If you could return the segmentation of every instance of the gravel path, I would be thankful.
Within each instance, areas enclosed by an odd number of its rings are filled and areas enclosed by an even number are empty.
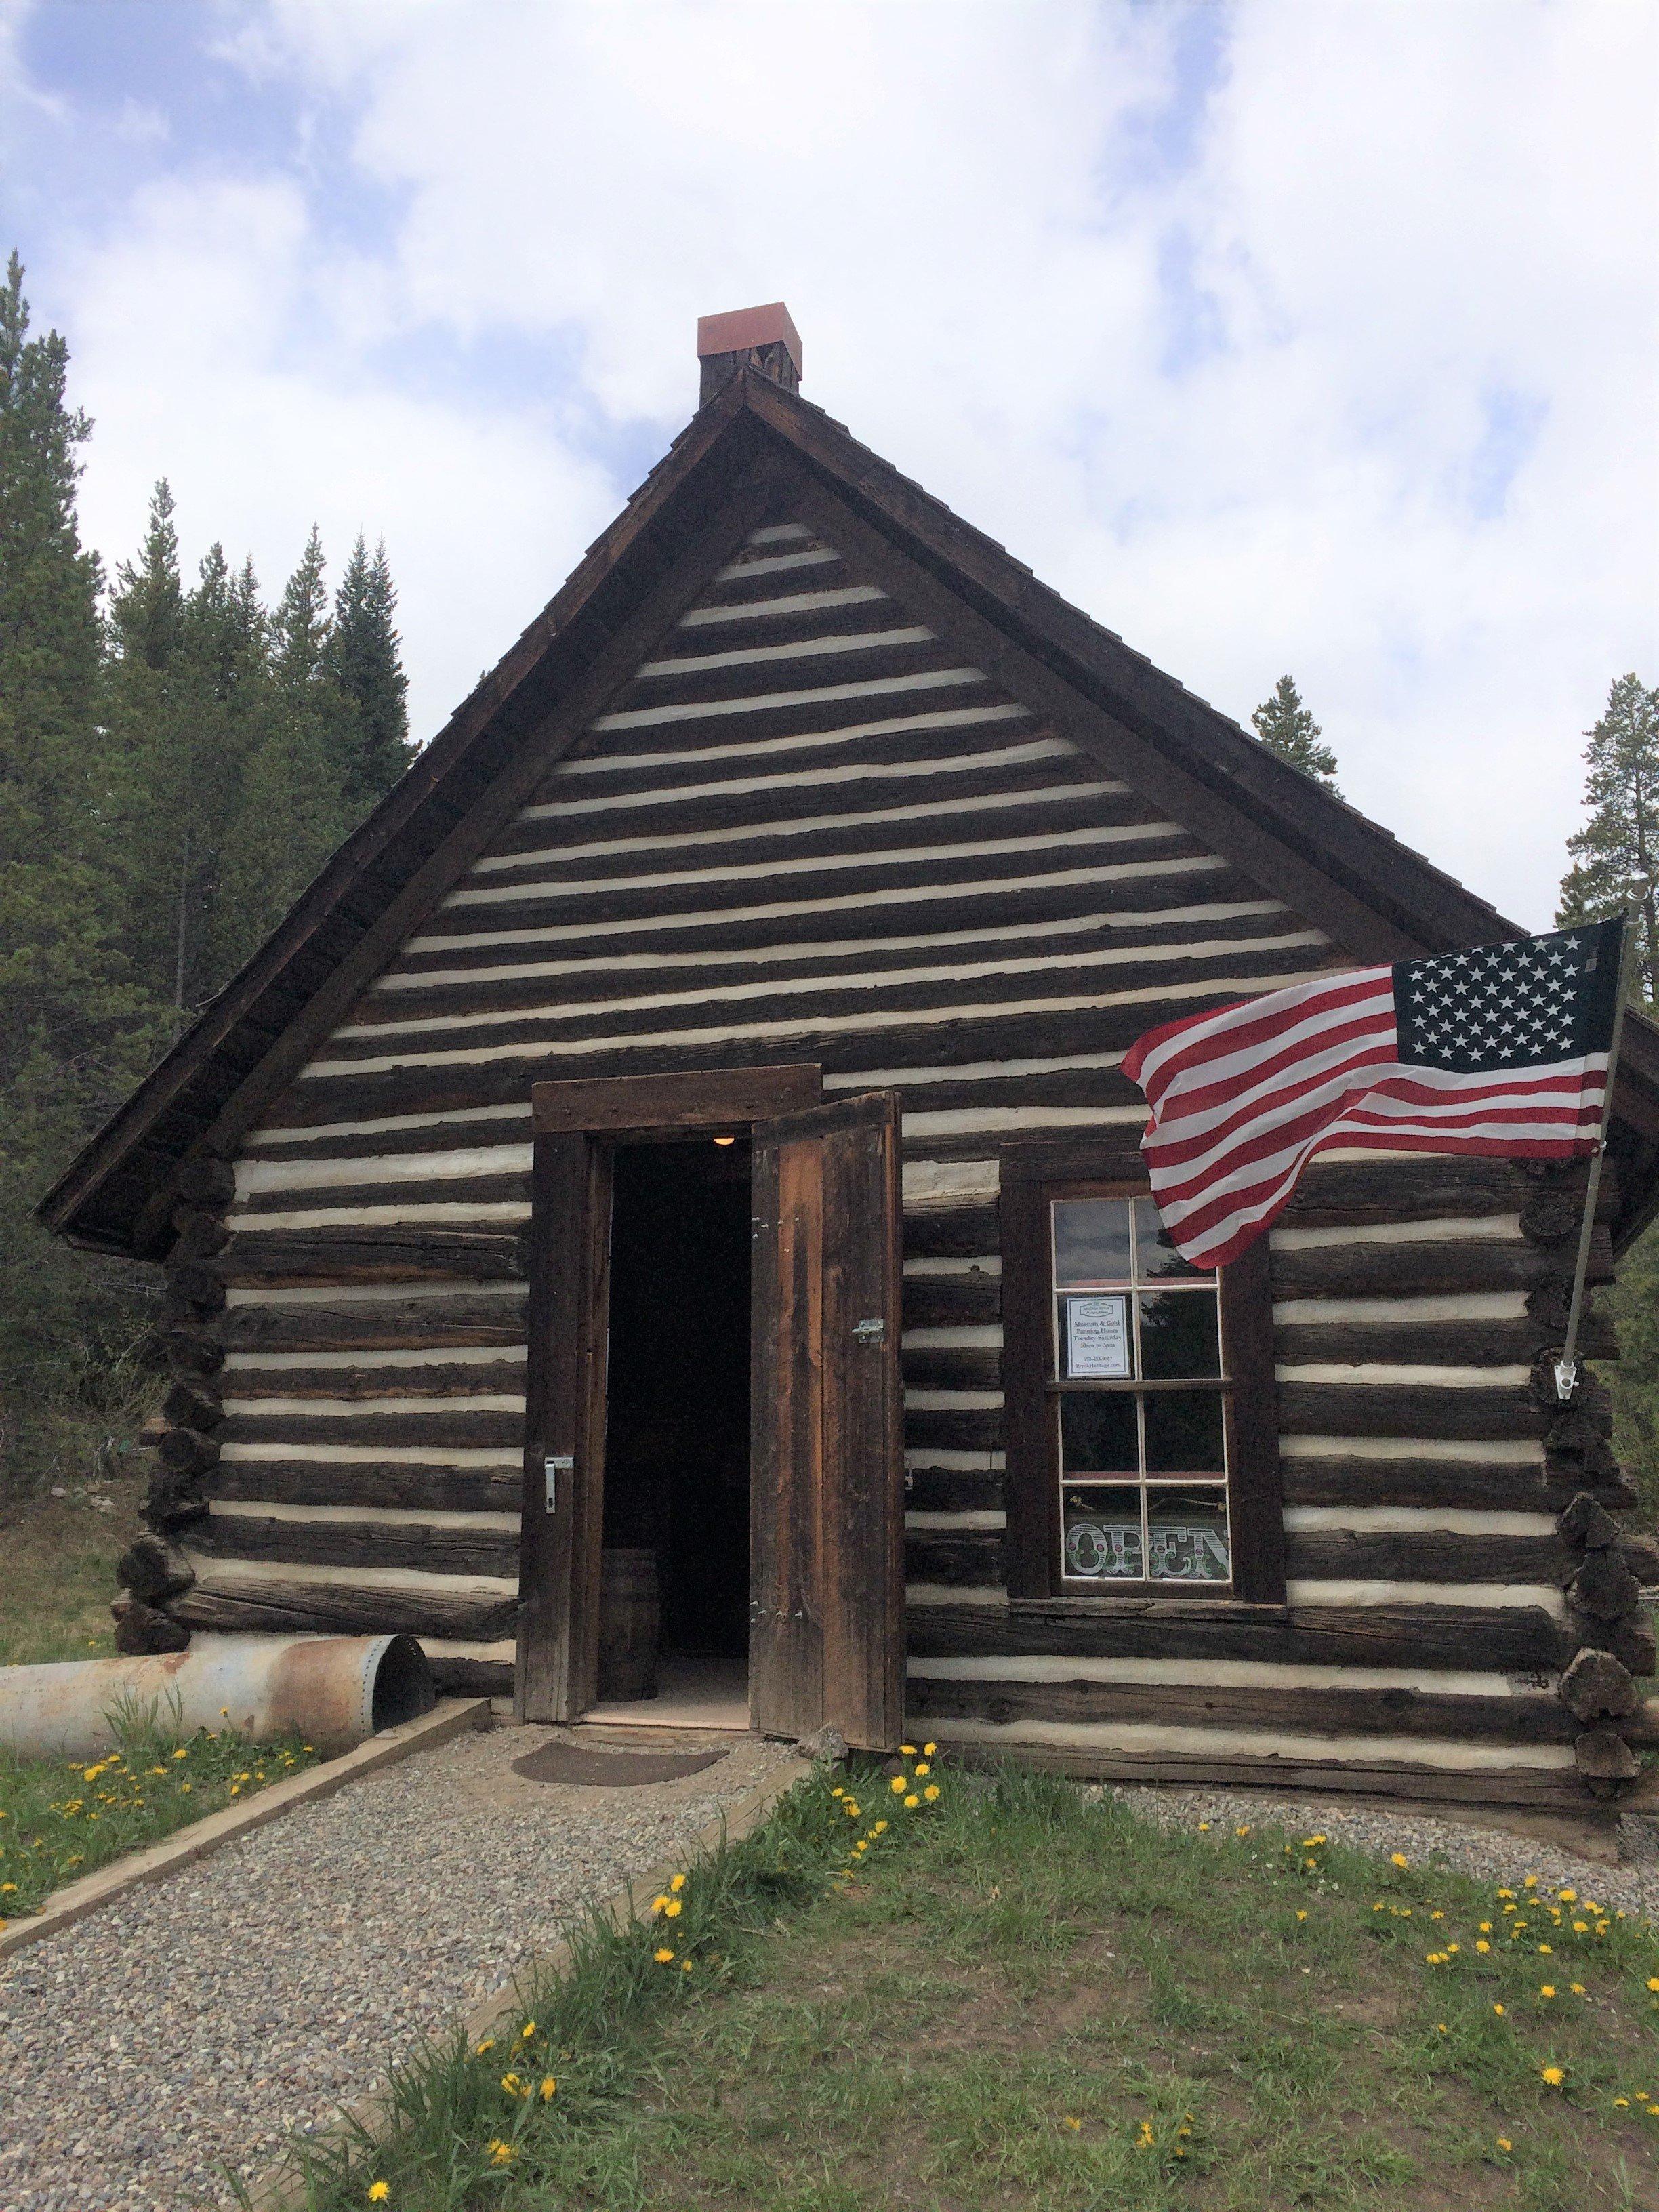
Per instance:
[[[681,1849],[728,1803],[766,1778],[791,1753],[745,1737],[716,1765],[679,1781],[617,1790],[536,1784],[512,1773],[510,1764],[555,1733],[541,1728],[465,1735],[286,1816],[224,1850],[21,1953],[0,1971],[0,2207],[8,2212],[182,2212],[189,2206],[231,2204],[222,2164],[251,2178],[271,2164],[289,2129],[318,2124],[374,2085],[389,2061],[501,1985],[526,1952],[547,1949],[585,1908]]]
[[[1202,1820],[1225,1832],[1243,1824],[1327,1832],[1334,1841],[1386,1853],[1402,1851],[1414,1862],[1431,1859],[1480,1881],[1516,1883],[1531,1872],[1546,1886],[1576,1886],[1611,1906],[1659,1922],[1659,1819],[1627,1814],[1620,1822],[1619,1866],[1582,1856],[1563,1846],[1496,1828],[1417,1812],[1354,1806],[1340,1799],[1279,1796],[1278,1793],[1113,1785],[1111,1793],[1138,1813],[1161,1826],[1191,1830]]]

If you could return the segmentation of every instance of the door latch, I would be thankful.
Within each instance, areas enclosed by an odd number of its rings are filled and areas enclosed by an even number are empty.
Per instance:
[[[574,1475],[574,1459],[573,1455],[544,1457],[545,1507],[546,1514],[552,1515],[557,1510],[557,1477],[561,1472]]]
[[[878,1345],[884,1343],[885,1322],[882,1316],[860,1320],[854,1325],[852,1334],[855,1342]]]

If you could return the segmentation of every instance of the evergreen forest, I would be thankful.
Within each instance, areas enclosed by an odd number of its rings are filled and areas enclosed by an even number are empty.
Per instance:
[[[252,568],[214,544],[191,577],[182,574],[173,497],[165,479],[155,486],[143,544],[110,574],[79,537],[76,489],[93,425],[72,403],[67,344],[57,332],[32,333],[21,266],[14,252],[0,294],[0,1498],[64,1473],[100,1417],[128,1413],[147,1389],[138,1355],[155,1272],[75,1252],[38,1226],[32,1208],[79,1146],[263,940],[341,839],[398,779],[410,757],[393,586],[385,550],[359,538],[332,592],[314,530],[282,590],[268,603]]]

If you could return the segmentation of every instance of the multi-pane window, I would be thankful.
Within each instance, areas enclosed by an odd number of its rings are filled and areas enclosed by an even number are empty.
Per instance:
[[[1053,1351],[1048,1389],[1054,1402],[1049,1427],[1060,1501],[1060,1578],[1062,1586],[1228,1584],[1232,1577],[1224,1352],[1218,1277],[1185,1263],[1168,1241],[1150,1198],[1078,1194],[1048,1198]]]

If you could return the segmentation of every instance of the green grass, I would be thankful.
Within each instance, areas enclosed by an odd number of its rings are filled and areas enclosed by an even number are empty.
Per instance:
[[[947,1775],[940,1803],[904,1813],[848,1869],[848,1841],[892,1803],[876,1777],[850,1824],[824,1780],[804,1785],[755,1836],[690,1874],[678,1920],[585,1934],[574,1972],[478,2052],[449,2040],[398,2071],[386,2129],[307,2154],[312,2212],[379,2201],[409,2212],[685,2212],[718,2202],[737,2212],[990,2212],[1032,2206],[1060,2212],[1275,2212],[1305,2207],[1589,2212],[1659,2203],[1659,1938],[1652,1929],[1559,1898],[1528,1904],[1447,1874],[1274,1832],[1164,1832],[1117,1803],[1016,1769],[990,1778]]]
[[[183,1735],[153,1708],[146,1713],[131,1706],[114,1716],[118,1747],[90,1762],[28,1761],[0,1751],[0,1922],[36,1911],[53,1890],[314,1763],[317,1755],[297,1738],[260,1746],[234,1730]]]
[[[0,1578],[0,1664],[21,1664],[113,1655],[111,1607],[117,1595],[114,1565],[137,1532],[137,1510],[143,1486],[138,1475],[117,1471],[103,1480],[91,1474],[70,1479],[61,1499],[46,1491],[0,1502],[0,1555],[5,1565]],[[93,1504],[98,1497],[112,1500],[108,1510]]]

